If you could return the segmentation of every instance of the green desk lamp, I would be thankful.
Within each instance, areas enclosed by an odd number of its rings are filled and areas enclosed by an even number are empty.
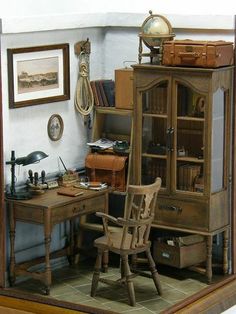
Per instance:
[[[31,153],[24,157],[16,158],[15,157],[15,151],[11,151],[11,160],[6,162],[7,165],[11,165],[11,182],[10,191],[5,194],[7,198],[12,199],[29,199],[31,198],[31,194],[27,191],[16,191],[15,182],[15,165],[22,165],[24,166],[38,162],[43,159],[47,157],[48,157],[48,155],[41,151],[35,151]]]

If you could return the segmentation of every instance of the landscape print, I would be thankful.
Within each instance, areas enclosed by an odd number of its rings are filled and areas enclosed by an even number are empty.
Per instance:
[[[17,61],[17,70],[18,90],[18,94],[28,93],[38,91],[40,91],[57,88],[59,87],[59,57],[49,57],[47,58],[43,58],[28,60]]]

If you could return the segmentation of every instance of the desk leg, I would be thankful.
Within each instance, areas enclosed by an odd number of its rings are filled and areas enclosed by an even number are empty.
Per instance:
[[[15,229],[16,225],[14,213],[14,209],[12,204],[9,205],[10,215],[10,232],[9,230],[10,238],[10,271],[9,280],[10,286],[13,286],[15,283],[16,276],[15,275]]]
[[[224,229],[223,236],[223,273],[226,274],[228,273],[228,248],[229,236],[229,232],[228,227],[225,231]]]
[[[50,259],[50,254],[51,234],[51,214],[50,209],[45,209],[44,212],[44,233],[45,253],[45,265],[44,280],[46,288],[45,291],[46,295],[49,295],[50,293],[50,288],[52,281]]]
[[[70,265],[74,265],[75,263],[75,221],[74,219],[70,219],[70,226],[69,239],[69,243],[67,243],[68,247],[67,248],[67,258]]]
[[[212,279],[212,249],[213,237],[212,235],[208,235],[207,237],[206,235],[206,245],[207,253],[206,251],[207,256],[206,265],[206,272],[207,280],[208,284],[210,284]]]
[[[109,255],[109,251],[104,251],[103,254],[102,260],[103,266],[103,270],[105,273],[108,272]],[[109,196],[107,192],[105,198],[105,203],[104,212],[105,214],[109,214]],[[105,233],[105,230],[104,231]]]

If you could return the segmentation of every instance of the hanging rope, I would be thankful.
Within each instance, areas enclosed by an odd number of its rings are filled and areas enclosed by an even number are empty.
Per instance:
[[[85,117],[86,116],[90,114],[93,108],[94,100],[93,93],[90,85],[89,78],[89,70],[88,63],[85,58],[86,56],[84,52],[81,52],[80,56],[79,69],[79,78],[77,82],[75,97],[75,106],[79,113]]]

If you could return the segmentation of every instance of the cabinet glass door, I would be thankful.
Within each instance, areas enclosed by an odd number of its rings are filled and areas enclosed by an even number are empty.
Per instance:
[[[206,96],[200,94],[189,87],[179,83],[176,86],[176,99],[177,103],[176,110],[176,118],[177,116],[176,126],[176,178],[175,182],[176,186],[176,190],[198,193],[204,193],[204,141],[205,119]]]
[[[167,184],[167,155],[168,151],[167,147],[168,143],[167,137],[168,119],[168,106],[167,95],[168,83],[165,81],[142,93],[142,153],[142,184],[148,184],[153,183],[156,177],[162,177],[162,188],[166,188]]]
[[[211,159],[211,192],[215,192],[220,190],[224,188],[226,184],[225,180],[226,176],[225,169],[225,160],[227,160],[226,151],[226,143],[227,141],[226,136],[227,134],[226,125],[227,107],[225,102],[228,98],[229,92],[219,89],[213,94],[212,107],[212,136]]]

